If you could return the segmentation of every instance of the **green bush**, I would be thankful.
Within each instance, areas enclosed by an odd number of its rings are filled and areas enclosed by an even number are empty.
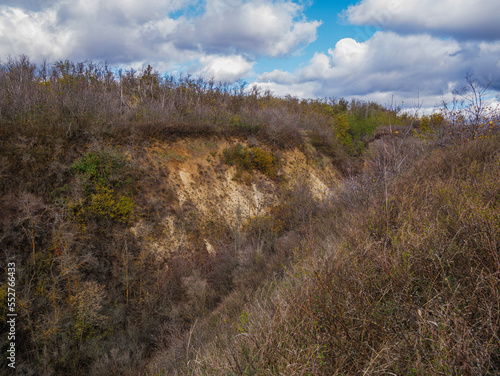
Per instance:
[[[73,163],[70,167],[70,169],[73,173],[83,175],[92,185],[109,186],[120,186],[124,183],[123,178],[125,178],[126,182],[130,182],[130,177],[127,177],[127,161],[125,156],[113,150],[114,151],[106,151],[99,153],[90,152],[79,160]]]
[[[88,207],[89,212],[98,218],[105,219],[111,219],[121,223],[128,223],[131,217],[134,203],[129,197],[114,193],[111,189],[103,187],[98,187],[96,193],[91,195],[90,200],[90,204]]]
[[[83,185],[85,196],[83,200],[71,203],[68,207],[73,217],[78,223],[84,227],[87,219],[108,220],[127,225],[130,221],[133,213],[134,203],[130,196],[133,192],[133,178],[130,167],[124,155],[121,154],[116,151],[104,151],[99,153],[91,152],[72,164],[69,170],[83,179]]]
[[[277,170],[277,158],[273,153],[265,151],[265,150],[259,147],[254,147],[250,148],[242,146],[241,144],[238,144],[233,147],[223,150],[223,159],[225,164],[232,165],[236,165],[238,169],[249,171],[256,170],[271,178],[274,178]]]

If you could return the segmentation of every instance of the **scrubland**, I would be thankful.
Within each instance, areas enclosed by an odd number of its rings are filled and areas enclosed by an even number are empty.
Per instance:
[[[471,91],[462,93],[466,107],[447,107],[428,117],[377,104],[344,99],[300,100],[292,97],[278,98],[242,84],[228,85],[185,76],[162,76],[149,66],[142,71],[114,71],[105,64],[63,62],[35,65],[26,56],[0,63],[0,240],[2,265],[16,263],[17,375],[344,375],[367,374],[421,375],[491,375],[500,373],[499,305],[500,151],[498,110],[471,106]],[[7,275],[0,276],[1,347],[7,349]]]

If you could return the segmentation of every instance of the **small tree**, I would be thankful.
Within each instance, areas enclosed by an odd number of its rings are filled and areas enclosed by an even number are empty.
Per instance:
[[[455,120],[461,128],[463,128],[467,138],[474,139],[481,133],[482,128],[486,129],[491,116],[492,112],[487,99],[487,93],[492,81],[487,82],[486,85],[481,85],[471,74],[467,73],[465,78],[466,80],[466,85],[459,89],[453,91],[454,96],[458,99],[459,109],[454,109],[451,118]],[[445,103],[445,109],[448,109]]]

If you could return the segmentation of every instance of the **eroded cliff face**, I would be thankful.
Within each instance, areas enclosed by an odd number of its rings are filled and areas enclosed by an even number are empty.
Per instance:
[[[177,252],[183,252],[191,248],[196,244],[205,248],[208,253],[216,253],[216,235],[221,228],[237,230],[249,219],[268,214],[271,207],[279,203],[281,190],[300,182],[308,187],[315,200],[325,200],[339,181],[337,174],[328,164],[313,160],[300,150],[274,150],[269,145],[259,144],[260,148],[275,155],[277,159],[277,171],[275,177],[271,178],[258,171],[241,171],[235,166],[230,166],[223,162],[223,151],[238,144],[249,147],[249,142],[245,140],[227,139],[198,139],[191,138],[168,142],[156,142],[143,151],[141,160],[135,161],[150,174],[152,183],[144,187],[152,215],[159,215],[159,219],[153,229],[149,218],[142,218],[132,227],[132,232],[141,239],[146,250],[163,259]],[[158,213],[153,213],[156,207],[163,207]]]

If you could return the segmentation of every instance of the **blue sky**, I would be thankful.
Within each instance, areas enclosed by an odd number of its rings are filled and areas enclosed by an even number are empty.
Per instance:
[[[315,52],[320,51],[326,52],[337,41],[343,38],[353,38],[359,41],[373,35],[375,28],[364,29],[343,21],[341,16],[343,11],[354,3],[351,1],[338,1],[318,0],[310,3],[304,10],[305,17],[310,20],[318,20],[323,23],[317,28],[317,39],[301,50],[297,53],[280,59],[266,59],[265,57],[260,60],[255,68],[256,71],[261,74],[267,71],[271,71],[278,67],[281,69],[292,70],[304,63],[312,58]]]
[[[147,0],[4,0],[0,0],[0,60],[26,53],[33,61],[82,60],[106,61],[115,66],[140,68],[151,64],[162,72],[187,73],[227,81],[242,80],[279,95],[290,95],[305,98],[341,97],[371,100],[386,104],[393,98],[400,102],[421,104],[430,108],[449,98],[449,92],[462,84],[466,73],[471,73],[482,82],[492,81],[492,88],[500,91],[500,23],[497,19],[500,12],[500,2],[489,0],[367,0],[351,1],[301,0]]]

